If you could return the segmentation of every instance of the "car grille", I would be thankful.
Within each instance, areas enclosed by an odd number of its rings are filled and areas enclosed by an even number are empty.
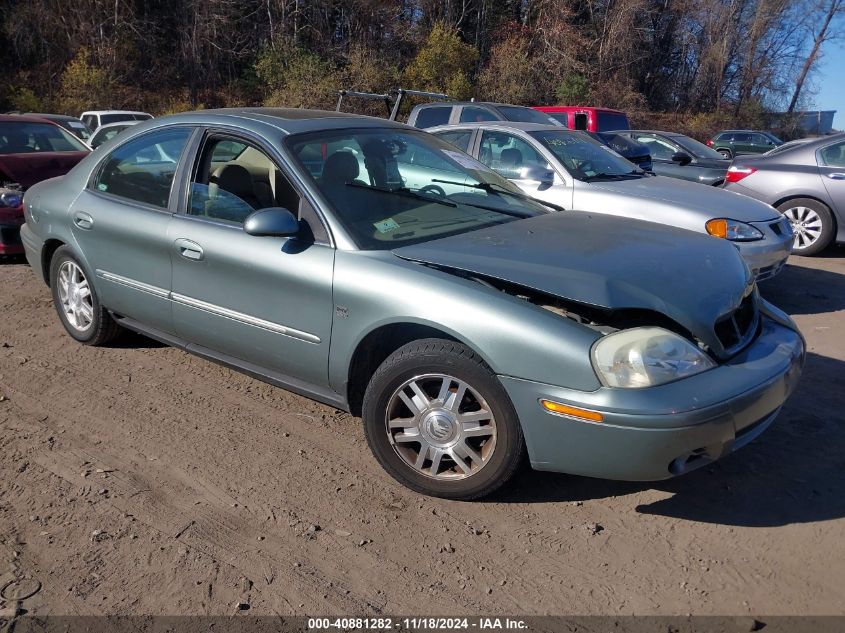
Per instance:
[[[714,327],[715,333],[726,352],[731,353],[737,351],[750,341],[756,332],[759,321],[759,317],[756,296],[753,291],[747,295],[733,312],[718,319]]]

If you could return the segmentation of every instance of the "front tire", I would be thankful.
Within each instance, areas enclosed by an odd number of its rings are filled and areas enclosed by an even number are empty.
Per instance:
[[[835,228],[833,217],[829,208],[818,200],[798,198],[784,202],[777,209],[790,221],[795,235],[795,241],[793,247],[793,254],[804,256],[812,256],[821,253],[834,240]]]
[[[386,359],[370,380],[363,400],[363,421],[368,444],[382,467],[401,484],[423,494],[458,500],[473,500],[489,495],[506,483],[514,475],[524,458],[525,450],[523,435],[515,410],[504,388],[487,365],[467,347],[457,342],[438,339],[423,339],[403,346]]]
[[[108,312],[102,307],[88,274],[72,251],[67,246],[61,246],[53,255],[50,267],[50,285],[54,306],[67,333],[80,343],[95,346],[102,345],[114,339],[120,333],[120,328]]]

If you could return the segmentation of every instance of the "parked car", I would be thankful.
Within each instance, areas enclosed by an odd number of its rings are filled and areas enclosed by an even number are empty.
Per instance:
[[[568,209],[628,217],[675,226],[725,239],[736,246],[758,280],[772,277],[780,272],[790,253],[793,236],[789,225],[773,208],[742,196],[725,196],[722,189],[703,187],[676,179],[646,174],[582,132],[528,123],[492,122],[433,128],[427,131],[452,142],[462,134],[470,155],[512,181],[531,196],[554,203]]]
[[[59,125],[69,131],[82,141],[88,142],[93,132],[89,127],[78,118],[66,115],[38,113],[26,113],[26,116],[31,116],[45,119]]]
[[[781,152],[786,150],[813,140],[813,137],[808,137],[806,138],[796,139],[786,142],[771,149],[764,153],[763,155],[770,155]]]
[[[89,149],[83,142],[60,126],[40,118],[21,115],[0,115],[0,255],[23,254],[19,233],[24,217],[22,202],[22,193],[37,182],[63,175],[89,153]]]
[[[559,125],[557,121],[528,107],[506,104],[486,102],[474,102],[443,101],[417,105],[411,110],[407,124],[423,129],[439,125],[469,122],[492,121],[500,120],[530,122]]]
[[[708,146],[682,134],[661,131],[641,130],[619,131],[619,135],[629,138],[646,146],[651,156],[654,174],[716,186],[723,184],[730,161]]]
[[[631,129],[626,113],[621,111],[607,108],[583,106],[559,106],[534,106],[534,109],[547,114],[559,122],[564,126],[570,129],[594,132],[606,132]]]
[[[745,265],[733,245],[688,231],[606,215],[552,213],[504,179],[436,137],[396,122],[320,111],[250,108],[173,115],[128,129],[106,152],[94,152],[63,179],[42,183],[26,192],[23,239],[32,269],[49,284],[59,318],[70,336],[84,344],[105,344],[124,326],[361,416],[372,452],[388,473],[410,488],[432,495],[469,500],[492,492],[515,473],[526,452],[534,468],[640,481],[668,478],[704,465],[748,443],[770,425],[799,376],[804,352],[803,338],[789,317],[760,297]],[[152,163],[144,159],[152,147],[162,147],[174,161]]]
[[[728,171],[725,189],[758,199],[775,207],[791,222],[795,236],[794,253],[801,255],[817,255],[833,242],[845,243],[845,134],[841,133],[794,145],[782,151],[762,156],[745,156],[735,159]]]
[[[143,121],[152,119],[154,117],[147,113],[135,111],[113,110],[103,110],[101,111],[86,111],[81,114],[80,118],[91,130],[95,131],[101,126],[106,124],[127,121]]]
[[[653,171],[653,163],[650,148],[644,144],[636,141],[617,132],[585,132],[595,140],[609,147],[641,169],[647,171]]]
[[[121,121],[123,122],[105,124],[98,127],[96,131],[91,138],[89,142],[92,149],[95,149],[107,141],[112,139],[119,133],[125,129],[140,122],[138,121]]]
[[[725,130],[714,135],[706,144],[727,159],[731,159],[735,156],[764,153],[783,143],[779,138],[769,132],[748,130]]]

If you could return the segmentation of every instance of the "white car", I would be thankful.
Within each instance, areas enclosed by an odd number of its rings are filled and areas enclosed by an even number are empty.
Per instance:
[[[111,139],[126,128],[136,125],[139,121],[132,120],[106,124],[99,126],[90,138],[88,142],[92,149],[96,149],[100,145]]]
[[[92,130],[96,131],[99,127],[107,124],[128,121],[145,121],[153,118],[153,116],[147,113],[138,111],[114,110],[103,110],[99,111],[88,111],[84,112],[80,115],[80,119]]]

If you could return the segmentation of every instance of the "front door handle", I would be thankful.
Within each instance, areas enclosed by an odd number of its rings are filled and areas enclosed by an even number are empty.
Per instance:
[[[93,217],[89,214],[85,212],[78,211],[73,214],[73,221],[74,225],[81,229],[85,230],[89,230],[93,228],[94,221]]]
[[[839,172],[834,172],[836,173],[831,173],[827,174],[827,177],[834,180],[845,180],[845,173]]]
[[[174,241],[180,255],[185,258],[195,261],[199,261],[203,259],[204,255],[204,251],[200,245],[188,239],[181,238]]]

